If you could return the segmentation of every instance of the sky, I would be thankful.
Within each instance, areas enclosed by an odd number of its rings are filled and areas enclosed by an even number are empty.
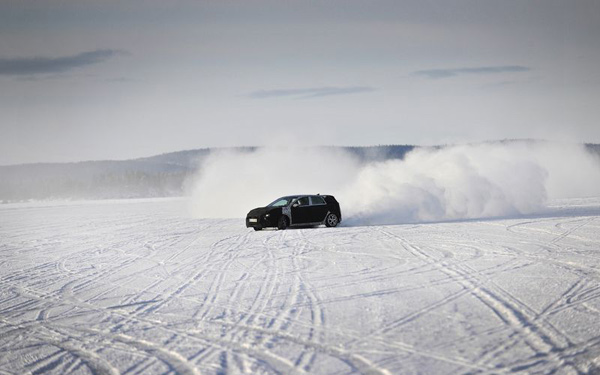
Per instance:
[[[5,0],[0,3],[0,165],[134,158],[181,150],[214,147],[278,145],[352,145],[409,144],[426,145],[523,138],[600,143],[600,1],[519,0],[491,1],[325,0],[321,1],[219,0],[179,1]]]

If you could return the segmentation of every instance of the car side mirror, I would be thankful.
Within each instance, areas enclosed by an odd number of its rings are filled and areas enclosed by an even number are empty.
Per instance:
[[[298,207],[300,205],[297,203],[295,203],[291,206],[294,208]]]

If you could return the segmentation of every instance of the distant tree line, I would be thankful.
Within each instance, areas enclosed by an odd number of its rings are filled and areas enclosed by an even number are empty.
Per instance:
[[[95,175],[90,179],[83,179],[76,176],[21,179],[11,179],[0,181],[0,200],[9,202],[14,201],[53,199],[97,199],[120,198],[162,197],[171,196],[178,196],[183,194],[183,185],[190,172],[184,171],[150,173],[141,171],[130,170],[123,172],[112,172]]]

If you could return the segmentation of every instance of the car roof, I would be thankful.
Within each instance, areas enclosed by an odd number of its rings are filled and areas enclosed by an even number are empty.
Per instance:
[[[301,194],[299,195],[292,195],[280,197],[279,199],[289,198],[293,198],[292,199],[301,197],[306,196],[322,196],[324,197],[328,195],[312,194]]]

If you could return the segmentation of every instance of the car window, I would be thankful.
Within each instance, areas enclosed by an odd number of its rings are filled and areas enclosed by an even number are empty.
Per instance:
[[[326,204],[324,200],[321,196],[311,196],[311,204],[313,205],[317,205]]]
[[[280,198],[273,202],[268,205],[270,207],[279,207],[288,205],[291,199],[286,197],[287,198]]]
[[[298,199],[297,202],[300,206],[305,206],[309,205],[309,198],[307,197],[302,197]]]

